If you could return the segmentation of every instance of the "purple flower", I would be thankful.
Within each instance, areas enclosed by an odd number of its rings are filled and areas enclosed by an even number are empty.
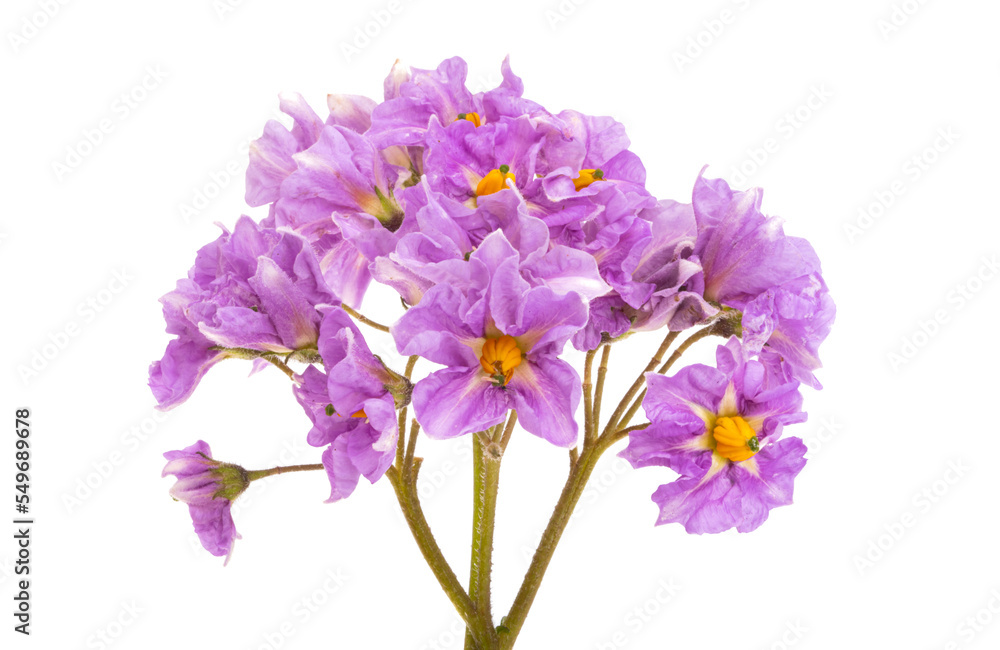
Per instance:
[[[746,192],[733,192],[722,179],[711,180],[699,175],[693,193],[693,207],[698,229],[698,237],[694,252],[699,258],[704,271],[704,295],[707,300],[742,309],[748,302],[769,289],[794,279],[821,271],[819,261],[810,244],[804,239],[785,236],[780,219],[763,215],[760,211],[762,192],[758,187]]]
[[[693,205],[698,231],[694,252],[703,267],[704,299],[743,312],[744,334],[749,351],[758,353],[765,345],[782,355],[792,376],[815,388],[821,387],[811,372],[819,367],[818,347],[828,334],[835,315],[835,307],[821,275],[820,263],[812,247],[805,239],[785,236],[779,219],[765,216],[760,212],[761,189],[734,193],[723,180],[709,180],[700,175],[694,188]]]
[[[332,308],[326,314],[322,323],[319,346],[325,373],[310,365],[302,375],[302,383],[294,388],[295,396],[314,424],[307,437],[310,444],[319,447],[326,446],[322,460],[331,484],[329,503],[352,495],[361,475],[373,483],[379,479],[393,462],[398,437],[397,400],[401,407],[409,401],[410,387],[408,380],[391,371],[371,352],[357,327],[342,309]]]
[[[769,289],[749,303],[744,310],[742,318],[743,340],[749,353],[760,352],[766,345],[769,350],[780,355],[782,362],[788,365],[791,375],[800,381],[817,389],[822,388],[812,371],[821,366],[818,354],[819,346],[829,333],[835,316],[835,306],[823,279],[817,272]]]
[[[568,339],[587,322],[587,304],[576,292],[559,295],[547,287],[533,287],[520,276],[518,252],[499,231],[487,236],[465,264],[465,281],[433,286],[417,306],[409,309],[391,329],[400,353],[407,355],[417,354],[445,366],[417,383],[413,391],[413,403],[418,418],[429,437],[441,439],[484,430],[503,421],[509,409],[515,408],[522,428],[564,448],[576,443],[577,427],[573,416],[583,394],[578,374],[558,357]]]
[[[166,410],[186,400],[209,367],[226,357],[252,358],[269,353],[288,354],[316,349],[321,315],[316,307],[340,303],[325,282],[317,260],[308,242],[294,233],[261,227],[247,217],[241,217],[231,235],[227,230],[214,242],[200,249],[188,278],[179,281],[175,290],[161,299],[168,332],[177,336],[167,347],[164,357],[151,365],[149,383],[161,409]]]
[[[539,104],[521,98],[523,83],[511,70],[508,57],[504,59],[501,70],[503,78],[501,85],[489,92],[473,94],[465,86],[468,71],[466,62],[458,56],[442,62],[435,70],[409,69],[397,62],[385,82],[385,101],[372,111],[372,127],[367,134],[380,149],[396,145],[425,145],[428,125],[432,117],[442,124],[449,124],[457,120],[467,121],[477,126],[507,117],[546,114]]]
[[[507,189],[507,179],[522,189],[535,175],[535,160],[542,143],[543,134],[537,131],[530,117],[522,116],[517,118],[505,118],[477,127],[466,119],[442,123],[435,117],[431,118],[427,131],[428,146],[424,158],[425,172],[433,190],[474,208],[478,198]]]
[[[574,291],[587,298],[595,298],[608,292],[610,287],[601,277],[597,262],[589,253],[551,242],[547,226],[539,219],[530,215],[522,197],[515,192],[500,192],[482,197],[477,208],[469,208],[433,192],[426,179],[408,194],[412,199],[409,203],[417,229],[401,238],[395,250],[387,256],[377,259],[373,265],[373,274],[378,280],[396,288],[409,305],[414,305],[433,284],[461,281],[467,271],[466,256],[472,253],[491,232],[501,231],[510,244],[518,251],[521,273],[532,286],[547,286],[560,295]]]
[[[799,438],[780,438],[784,425],[805,421],[797,381],[781,381],[756,360],[748,360],[736,337],[717,349],[717,369],[702,364],[689,366],[670,377],[647,373],[648,392],[642,404],[652,425],[630,433],[628,446],[620,455],[635,467],[666,466],[681,475],[675,481],[659,487],[652,497],[661,509],[657,524],[680,522],[689,533],[718,533],[734,527],[740,532],[750,532],[763,524],[772,508],[792,503],[793,479],[804,466],[806,447]]]
[[[212,459],[209,445],[201,440],[182,450],[165,452],[164,456],[168,461],[161,476],[173,475],[178,479],[169,493],[174,499],[188,504],[195,531],[205,549],[215,556],[224,557],[227,565],[232,554],[234,542],[241,537],[236,530],[231,513],[232,502],[250,485],[246,470],[238,466],[222,463]]]
[[[335,207],[322,198],[293,196],[282,190],[283,182],[298,169],[297,155],[313,147],[321,137],[325,126],[337,126],[362,134],[370,125],[370,113],[376,102],[364,97],[351,95],[328,95],[329,115],[324,123],[299,94],[280,95],[280,109],[294,119],[291,131],[275,120],[267,121],[262,136],[251,143],[246,181],[246,202],[253,207],[271,203],[270,219],[274,226],[291,228],[308,239],[313,245],[328,284],[348,305],[358,306],[371,279],[362,255],[343,235],[332,217]]]
[[[604,333],[613,338],[631,331],[655,330],[665,326],[674,331],[686,329],[716,314],[718,310],[706,302],[702,296],[703,273],[698,259],[693,253],[696,231],[694,215],[690,205],[665,200],[639,214],[649,233],[625,256],[625,246],[610,250],[604,259],[618,259],[619,278],[615,292],[591,302],[589,325],[574,337],[573,342],[578,349],[589,350],[598,347]]]

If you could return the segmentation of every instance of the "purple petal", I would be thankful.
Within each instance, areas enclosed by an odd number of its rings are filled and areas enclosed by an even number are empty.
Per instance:
[[[517,410],[519,423],[525,430],[560,447],[570,447],[576,444],[577,436],[577,425],[574,415],[582,396],[581,381],[575,370],[565,361],[547,356],[543,356],[520,363],[506,389],[513,397],[513,406]]]
[[[435,439],[445,439],[485,430],[502,422],[508,411],[508,391],[494,386],[477,363],[475,368],[447,368],[433,373],[416,384],[413,390],[413,405],[418,419],[428,437]]]

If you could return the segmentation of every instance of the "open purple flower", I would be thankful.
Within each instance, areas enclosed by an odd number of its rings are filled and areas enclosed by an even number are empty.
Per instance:
[[[226,231],[214,242],[200,249],[188,277],[179,281],[175,290],[161,299],[168,332],[177,336],[167,347],[164,357],[151,365],[149,383],[161,409],[168,410],[187,399],[209,367],[226,357],[250,358],[268,353],[288,354],[316,348],[321,317],[318,306],[340,303],[326,284],[311,246],[305,239],[289,231],[279,231],[259,226],[247,217],[241,217],[232,233]]]
[[[250,485],[246,470],[238,466],[222,463],[212,459],[209,445],[201,440],[181,450],[167,452],[163,455],[168,461],[161,476],[173,475],[178,479],[169,492],[173,498],[188,505],[195,531],[205,549],[217,557],[225,557],[227,564],[231,556],[235,540],[241,537],[236,530],[231,513],[232,502]]]
[[[417,354],[447,367],[419,381],[413,389],[413,403],[418,418],[429,438],[448,438],[487,429],[503,421],[509,409],[515,408],[522,428],[564,448],[575,443],[578,429],[573,415],[583,395],[579,377],[568,363],[557,358],[569,338],[588,321],[585,300],[577,293],[558,294],[548,287],[532,286],[519,274],[519,254],[499,231],[485,238],[466,264],[466,283],[439,284],[428,291],[417,306],[409,309],[391,329],[400,353],[407,355]]]
[[[806,415],[801,409],[802,400],[796,381],[782,382],[758,361],[746,359],[739,341],[734,337],[717,351],[717,369],[699,364],[686,367],[671,377],[647,373],[648,394],[642,403],[652,425],[630,433],[628,447],[619,454],[635,467],[666,466],[681,475],[675,481],[661,486],[651,497],[661,507],[657,525],[674,522],[681,523],[689,533],[718,533],[734,527],[740,532],[751,532],[765,521],[771,508],[791,504],[794,478],[805,465],[805,445],[796,437],[780,439],[784,425],[805,421]]]
[[[331,484],[330,503],[352,495],[361,475],[373,483],[382,477],[393,461],[398,437],[397,400],[402,407],[409,401],[410,385],[408,380],[389,370],[369,349],[361,333],[344,311],[333,307],[326,313],[321,328],[319,348],[323,361],[325,373],[310,365],[302,375],[302,383],[294,388],[296,398],[314,424],[307,437],[310,444],[319,447],[325,446],[322,461]]]

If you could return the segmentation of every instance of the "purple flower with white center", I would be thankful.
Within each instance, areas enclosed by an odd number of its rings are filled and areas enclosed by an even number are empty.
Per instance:
[[[246,489],[250,482],[246,470],[238,466],[222,463],[212,459],[209,445],[201,440],[181,450],[167,452],[163,455],[168,461],[161,476],[173,475],[178,479],[169,492],[173,498],[188,505],[195,531],[205,549],[215,556],[224,557],[227,565],[231,556],[235,540],[241,538],[236,529],[231,513],[232,502]]]
[[[794,478],[805,465],[805,446],[799,438],[780,438],[784,425],[805,421],[798,381],[780,382],[759,361],[747,359],[740,343],[735,337],[717,350],[717,369],[700,364],[687,367],[670,377],[647,373],[648,392],[642,404],[651,423],[647,428],[630,432],[628,447],[619,454],[635,467],[666,466],[681,475],[674,481],[659,488],[652,497],[661,509],[656,525],[675,522],[683,524],[688,533],[718,533],[734,527],[740,532],[751,532],[765,521],[771,509],[792,503]]]
[[[408,380],[391,371],[371,352],[357,327],[341,309],[331,308],[325,315],[321,328],[319,348],[323,361],[325,373],[310,365],[301,376],[301,384],[294,387],[295,396],[314,424],[308,435],[308,443],[317,447],[325,446],[322,461],[331,484],[330,503],[352,495],[361,475],[373,483],[381,478],[393,461],[398,437],[397,401],[401,407],[409,401],[410,385]]]
[[[226,357],[253,358],[272,353],[286,355],[314,351],[317,345],[321,316],[317,306],[340,304],[327,286],[309,242],[294,233],[259,226],[247,217],[241,217],[232,233],[226,231],[214,242],[200,249],[188,277],[179,281],[175,290],[161,298],[168,332],[178,337],[169,343],[163,358],[150,366],[149,384],[162,410],[171,408],[187,399],[209,367]]]
[[[391,328],[398,348],[403,355],[419,355],[447,367],[419,381],[413,389],[413,402],[417,417],[429,438],[444,439],[484,430],[503,421],[509,409],[516,409],[519,423],[530,432],[564,448],[575,444],[578,429],[573,416],[583,395],[579,377],[570,365],[558,358],[567,340],[587,322],[587,305],[577,293],[558,295],[549,287],[532,287],[519,274],[519,254],[500,232],[489,235],[468,259],[465,284],[437,284]]]

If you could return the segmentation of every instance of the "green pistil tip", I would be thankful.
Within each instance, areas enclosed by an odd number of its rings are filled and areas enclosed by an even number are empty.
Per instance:
[[[747,441],[747,445],[751,451],[755,452],[755,453],[759,451],[759,443],[758,438],[755,436]]]
[[[508,165],[504,164],[499,167],[499,170],[502,174],[506,174],[510,171],[510,167]]]
[[[327,416],[332,416],[335,414],[335,410],[332,404],[328,404],[325,408],[325,412]]]
[[[603,177],[603,171],[600,169],[596,169],[593,173],[593,177],[596,179],[602,179]]]

